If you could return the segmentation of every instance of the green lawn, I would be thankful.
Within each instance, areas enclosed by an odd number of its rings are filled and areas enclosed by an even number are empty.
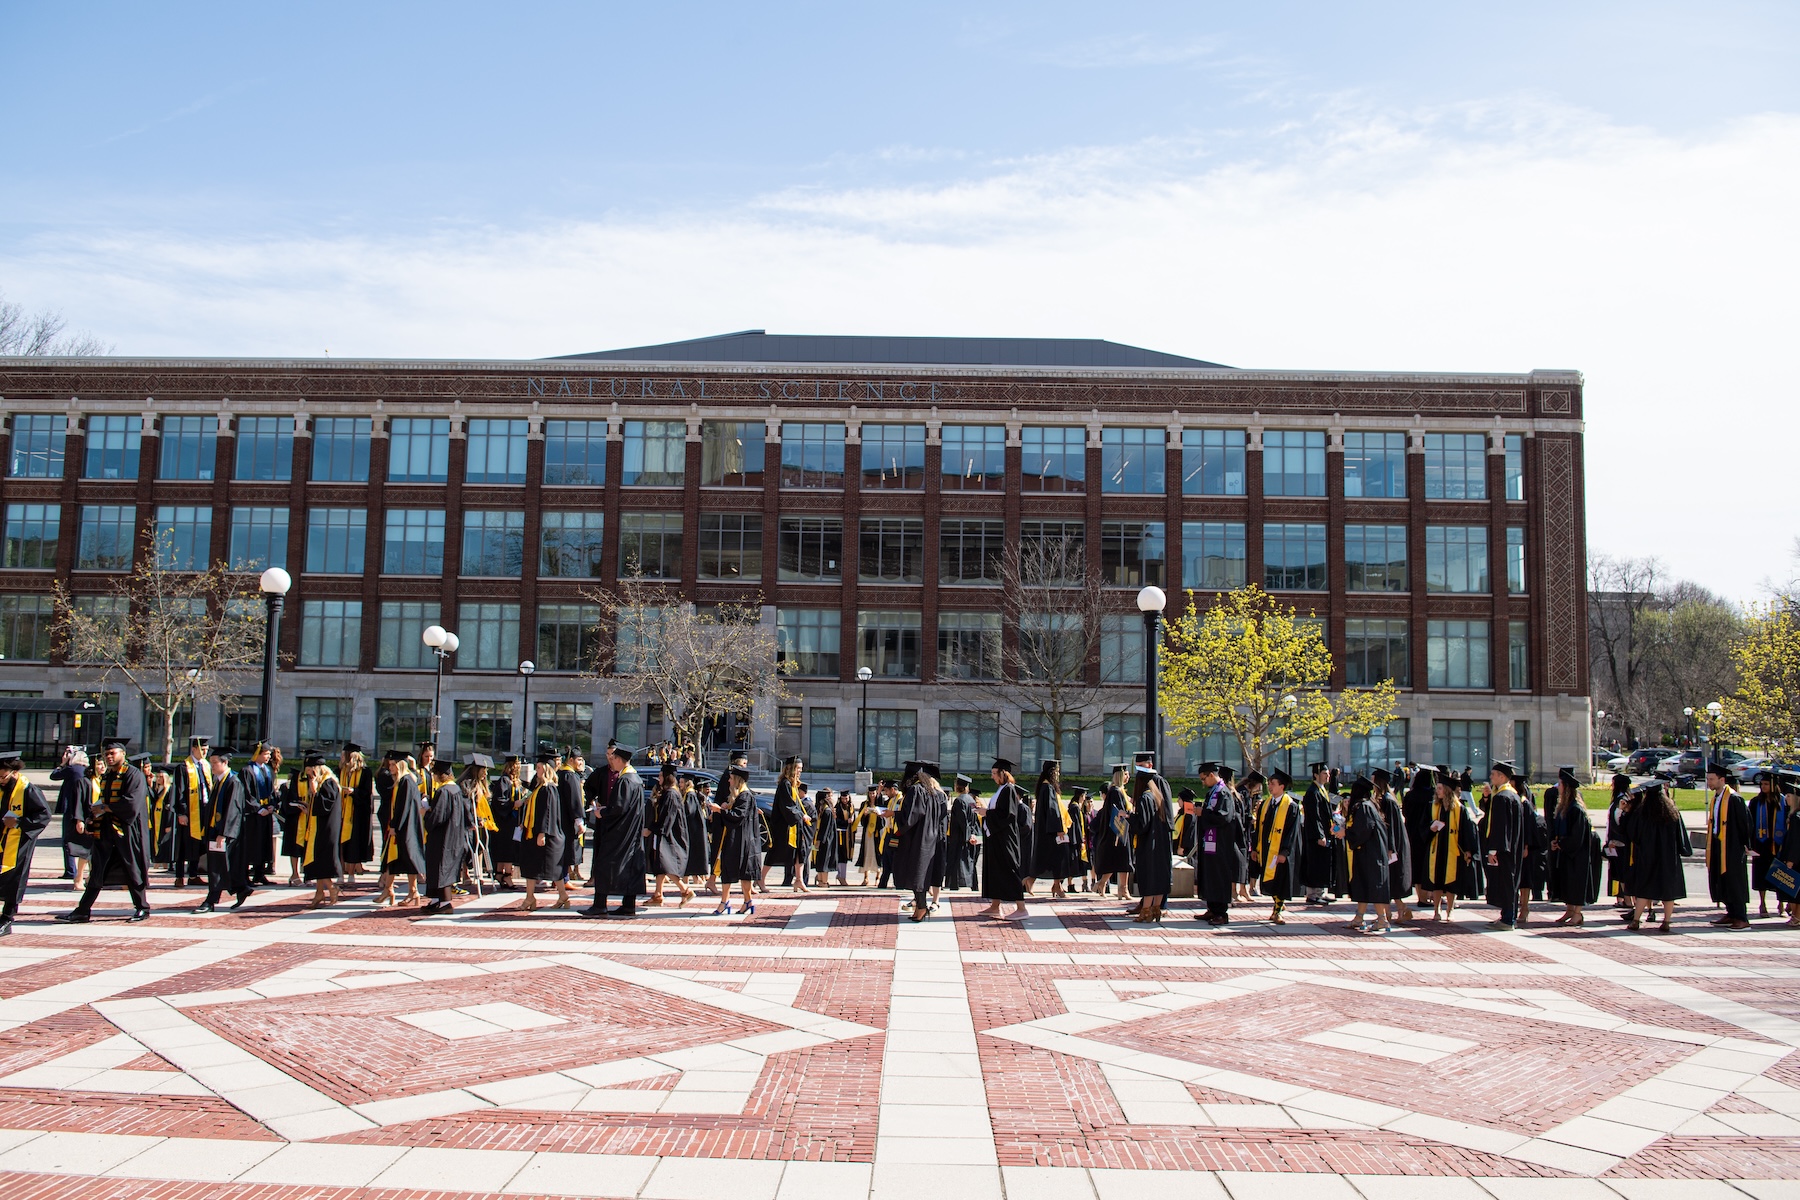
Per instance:
[[[1675,789],[1673,793],[1678,810],[1685,811],[1704,811],[1706,792],[1700,789]],[[1604,811],[1611,805],[1611,786],[1602,786],[1587,786],[1583,788],[1584,801],[1589,809]]]

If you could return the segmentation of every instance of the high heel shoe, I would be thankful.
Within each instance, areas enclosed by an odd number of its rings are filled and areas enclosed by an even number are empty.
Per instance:
[[[732,910],[729,903],[723,903],[714,910],[713,915],[718,916],[727,915],[731,915]]]
[[[521,906],[521,911],[528,913],[536,911],[539,906],[535,897],[528,897]]]
[[[745,906],[743,911],[743,915],[750,916],[755,914],[755,905],[753,902]]]
[[[571,898],[565,895],[559,898],[557,902],[552,906],[552,910],[568,910],[571,906]]]
[[[688,903],[694,899],[695,893],[691,888],[684,888],[679,902],[677,908],[685,908]]]

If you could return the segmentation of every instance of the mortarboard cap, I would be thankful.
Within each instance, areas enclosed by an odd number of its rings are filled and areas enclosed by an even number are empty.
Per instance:
[[[1266,777],[1261,771],[1251,770],[1242,779],[1242,784],[1246,787],[1266,782]]]
[[[958,772],[955,776],[955,782],[966,785],[972,785],[973,781],[970,776]]]
[[[234,753],[231,747],[214,745],[209,748],[208,758],[230,759]]]
[[[1197,770],[1199,774],[1220,774],[1222,765],[1215,761],[1208,760],[1203,762],[1198,766]]]
[[[1217,772],[1223,781],[1230,783],[1233,777],[1234,772],[1232,767],[1222,765],[1217,768]]]
[[[128,739],[114,737],[103,739],[102,744],[103,749],[109,750],[114,749],[125,750],[129,748],[130,743]]]
[[[1370,777],[1373,783],[1378,784],[1387,784],[1391,782],[1392,776],[1390,772],[1383,768],[1377,767],[1371,773]]]
[[[0,749],[0,768],[6,768],[16,770],[22,768],[23,751],[16,748]]]
[[[362,753],[364,749],[361,745],[352,741],[345,741],[342,746],[341,753],[345,756],[357,753]]]
[[[1309,775],[1314,775],[1330,770],[1328,762],[1315,762],[1308,765],[1308,771]]]
[[[991,770],[1006,773],[1011,773],[1015,772],[1015,765],[1011,760],[1004,758],[997,758],[992,762]]]
[[[1286,789],[1292,787],[1292,779],[1289,773],[1279,768],[1271,768],[1268,774],[1271,781],[1278,782]]]
[[[1179,800],[1186,802],[1191,802],[1196,799],[1196,795],[1191,788],[1186,787],[1182,787],[1177,794]]]
[[[400,748],[391,748],[384,753],[384,760],[388,762],[404,762],[409,756],[408,752],[404,749]]]
[[[209,746],[210,738],[205,735],[194,735],[189,738],[189,744],[190,748],[196,748]]]
[[[1369,799],[1373,796],[1374,786],[1370,779],[1359,776],[1351,782],[1350,797],[1353,802]]]
[[[1154,764],[1156,760],[1155,752],[1146,750],[1134,753],[1133,760],[1137,763],[1147,763]]]
[[[306,753],[303,760],[303,767],[310,768],[327,766],[326,756],[320,751],[314,750]]]
[[[727,773],[733,777],[748,781],[749,777],[749,771],[747,767],[741,764],[733,763],[728,766]]]
[[[492,768],[493,760],[489,755],[478,753],[470,753],[464,757],[464,765],[486,768]]]
[[[1503,760],[1494,760],[1490,767],[1490,773],[1500,773],[1512,778],[1516,773],[1516,769],[1511,762]]]
[[[799,755],[786,756],[782,761],[783,767],[799,765],[802,761]]]
[[[636,749],[629,747],[615,744],[608,747],[608,754],[620,757],[629,763],[636,754]]]
[[[1122,771],[1129,771],[1131,768],[1131,764],[1121,762],[1112,764],[1108,768],[1108,774],[1116,773]]]

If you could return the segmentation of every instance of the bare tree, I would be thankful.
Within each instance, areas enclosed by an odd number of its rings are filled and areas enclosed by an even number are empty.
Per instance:
[[[1618,558],[1591,553],[1588,564],[1590,672],[1599,707],[1623,727],[1626,744],[1634,744],[1639,733],[1652,725],[1651,664],[1656,645],[1646,617],[1661,605],[1657,590],[1662,584],[1661,563],[1653,558]]]
[[[791,699],[784,680],[776,631],[761,623],[761,605],[755,602],[695,606],[671,589],[636,578],[622,578],[615,591],[589,588],[581,595],[602,610],[586,675],[605,678],[621,699],[661,704],[679,740],[698,744],[706,723],[732,714],[751,715],[757,704]]]
[[[60,581],[54,585],[57,614],[55,644],[58,654],[77,668],[93,668],[98,685],[119,679],[142,693],[147,708],[161,717],[164,762],[174,759],[174,715],[185,706],[221,700],[229,706],[261,667],[266,616],[253,576],[233,575],[222,564],[203,571],[174,570],[173,541],[166,539],[156,544],[131,573],[115,582],[109,594],[76,596]]]
[[[89,334],[83,333],[65,335],[66,322],[60,313],[47,310],[28,314],[20,303],[8,301],[0,295],[0,356],[55,356],[74,357],[111,354],[112,346]]]

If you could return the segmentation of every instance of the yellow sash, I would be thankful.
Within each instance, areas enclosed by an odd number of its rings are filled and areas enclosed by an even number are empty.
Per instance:
[[[1345,810],[1345,824],[1343,841],[1346,853],[1347,870],[1346,874],[1349,879],[1354,879],[1354,855],[1355,851],[1349,837],[1353,824],[1354,804],[1347,806]]]
[[[1725,842],[1727,807],[1731,792],[1729,787],[1722,787],[1714,796],[1709,817],[1709,833],[1706,860],[1709,871],[1716,869],[1723,873],[1725,869]]]
[[[201,801],[204,794],[204,785],[201,773],[197,767],[191,756],[184,763],[186,773],[188,808],[188,837],[200,840],[202,827],[201,808]]]
[[[301,809],[299,819],[299,838],[305,849],[303,865],[311,865],[314,860],[314,845],[316,838],[316,819],[312,811],[312,796],[310,787],[304,774],[296,779],[296,789],[300,799]]]
[[[1273,879],[1277,865],[1276,858],[1283,839],[1288,813],[1294,802],[1285,792],[1275,808],[1274,820],[1268,842],[1263,849],[1264,861],[1262,879],[1265,883]]]
[[[23,841],[22,827],[16,825],[11,828],[0,827],[0,846],[5,847],[0,853],[0,874],[11,873],[18,864],[18,857]],[[0,806],[0,812],[11,815],[23,822],[23,803],[26,785],[22,777],[15,776]]]
[[[398,860],[399,833],[398,802],[400,794],[398,784],[407,774],[404,770],[395,772],[390,796],[388,816],[388,834],[383,859],[384,865]]]
[[[168,797],[166,789],[162,794],[149,794],[149,800],[151,819],[151,841],[153,850],[160,842],[163,827],[167,817]]]
[[[1428,870],[1435,867],[1438,857],[1438,848],[1447,838],[1447,853],[1444,877],[1440,880],[1427,879],[1432,883],[1448,887],[1454,884],[1457,878],[1460,859],[1460,823],[1462,815],[1461,804],[1459,800],[1450,802],[1446,806],[1442,801],[1434,811],[1445,827],[1432,836]]]
[[[484,829],[490,832],[496,832],[499,828],[493,815],[489,795],[485,793],[477,793],[475,797],[475,807],[480,823]]]
[[[341,784],[345,799],[359,787],[364,768],[355,768],[345,774]],[[341,823],[340,845],[348,843],[351,839],[353,831],[354,823],[347,811]]]

